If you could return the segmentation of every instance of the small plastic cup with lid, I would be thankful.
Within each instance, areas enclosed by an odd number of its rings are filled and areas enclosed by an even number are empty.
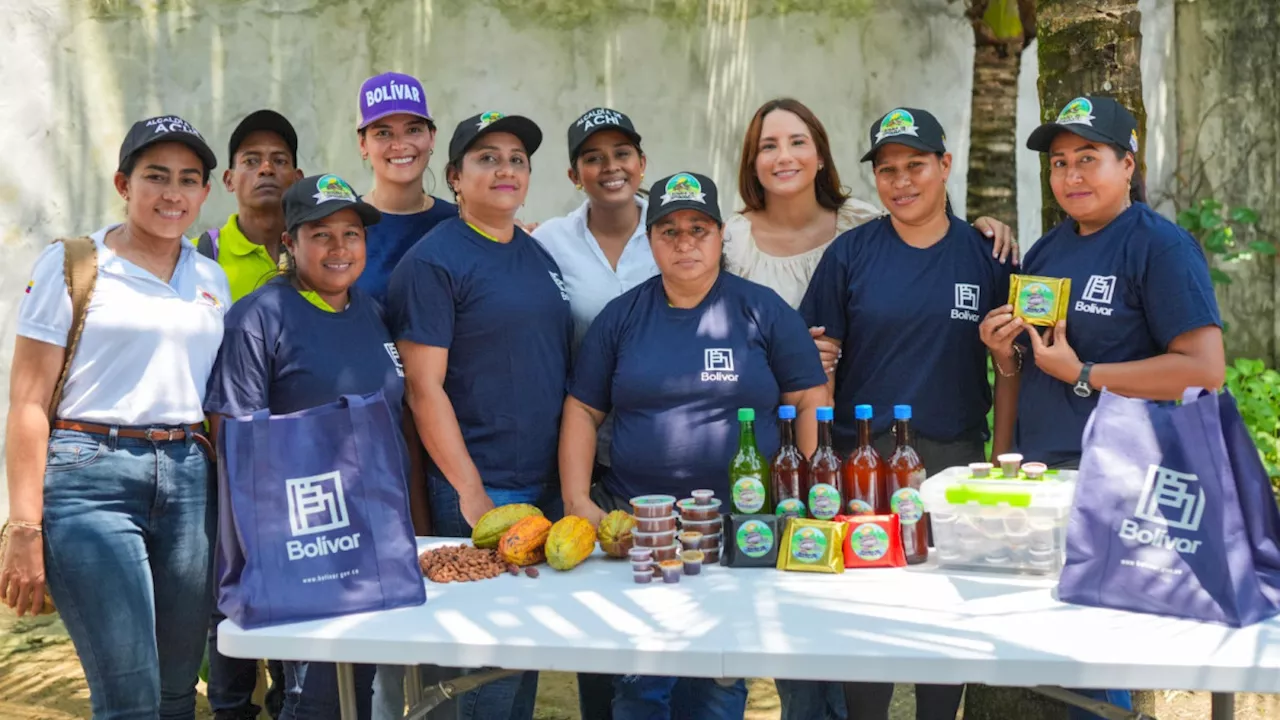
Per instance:
[[[659,565],[664,583],[671,584],[678,583],[683,572],[683,563],[679,560],[672,559],[662,561]]]
[[[723,521],[718,516],[714,519],[702,521],[686,520],[682,520],[681,525],[683,531],[690,532],[697,532],[703,535],[711,535],[720,533],[723,525]]]
[[[653,559],[653,549],[648,547],[634,546],[628,551],[629,556],[633,563],[640,562],[651,562]]]
[[[970,473],[972,478],[980,479],[990,477],[990,474],[993,468],[993,464],[986,462],[976,462],[969,464]]]
[[[1029,462],[1022,464],[1021,469],[1026,479],[1035,481],[1042,480],[1047,470],[1046,464],[1041,462]]]
[[[653,559],[659,563],[676,559],[680,550],[680,546],[676,544],[672,544],[666,547],[653,548]]]
[[[644,570],[633,570],[633,579],[636,584],[651,584],[654,577],[654,573],[651,568],[646,567]]]
[[[638,518],[653,518],[664,517],[672,514],[676,499],[672,496],[666,495],[647,495],[631,498],[631,503],[634,515]]]
[[[997,459],[1001,467],[1003,476],[1007,478],[1016,478],[1018,474],[1023,458],[1022,454],[1014,453],[1005,453],[998,456]]]
[[[705,557],[705,555],[702,551],[694,550],[686,550],[681,553],[680,558],[683,564],[683,568],[684,574],[692,576],[700,574]]]
[[[633,531],[632,536],[636,546],[650,548],[659,548],[672,545],[675,541],[677,531],[673,529],[666,531],[650,533],[637,531]]]
[[[677,517],[673,514],[660,517],[648,518],[639,517],[635,518],[637,523],[636,530],[646,533],[658,533],[668,531],[673,531],[677,529]]]
[[[717,546],[714,548],[708,548],[703,550],[704,555],[703,564],[715,564],[719,563],[721,555],[721,548]]]
[[[693,498],[681,500],[677,505],[680,512],[681,520],[687,522],[692,521],[696,522],[714,520],[718,520],[720,516],[721,500],[712,498],[706,504],[699,504]]]
[[[713,534],[699,534],[697,545],[694,549],[702,550],[717,549],[721,547],[721,542],[722,536],[720,532]]]
[[[1056,562],[1058,553],[1052,549],[1041,549],[1033,548],[1028,551],[1029,559],[1029,564],[1033,567],[1039,569],[1052,569]]]
[[[710,505],[714,497],[714,491],[707,489],[700,489],[692,491],[691,495],[695,505],[702,506]]]
[[[678,534],[679,542],[684,550],[694,550],[700,547],[701,538],[703,537],[702,533],[695,531],[686,530]]]

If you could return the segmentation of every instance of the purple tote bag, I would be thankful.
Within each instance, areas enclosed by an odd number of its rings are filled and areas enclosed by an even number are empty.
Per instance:
[[[425,603],[425,585],[417,562],[415,537],[409,515],[404,452],[399,443],[400,433],[381,392],[365,396],[343,395],[337,402],[292,414],[271,416],[268,411],[223,420],[219,436],[219,524],[217,557],[218,609],[245,629]]]
[[[1067,539],[1067,556],[1057,592],[1065,602],[1193,619],[1238,627],[1262,621],[1280,610],[1280,515],[1267,475],[1231,395],[1190,388],[1180,406],[1130,399],[1104,391],[1084,431],[1082,458]]]

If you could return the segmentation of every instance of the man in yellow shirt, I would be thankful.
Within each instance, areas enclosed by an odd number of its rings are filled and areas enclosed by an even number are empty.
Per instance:
[[[200,235],[196,243],[200,253],[218,262],[228,277],[233,303],[249,294],[276,275],[285,225],[282,199],[286,190],[304,175],[297,165],[297,133],[289,121],[277,112],[264,109],[249,114],[236,127],[230,138],[228,167],[222,177],[225,188],[236,196],[237,209],[220,228],[214,228]],[[215,609],[210,628],[207,652],[209,661],[208,696],[216,720],[252,720],[258,718],[259,708],[251,702],[258,676],[258,661],[223,657],[216,648],[216,625],[225,617]],[[269,664],[272,681],[266,700],[270,716],[277,717],[283,697],[283,672],[277,660]]]
[[[233,302],[252,292],[275,275],[279,260],[282,235],[285,229],[282,199],[284,192],[304,174],[297,166],[297,133],[288,120],[278,113],[264,108],[245,117],[232,133],[229,145],[229,166],[223,174],[223,186],[237,198],[237,212],[231,215],[223,226],[204,232],[196,242],[200,253],[217,261],[228,276]]]

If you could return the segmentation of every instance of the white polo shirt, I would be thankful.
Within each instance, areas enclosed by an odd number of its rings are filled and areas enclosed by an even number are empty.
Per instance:
[[[58,418],[111,425],[132,426],[175,425],[201,423],[207,382],[223,336],[223,315],[231,303],[227,277],[217,263],[200,255],[189,242],[182,242],[179,260],[169,283],[117,255],[102,242],[111,225],[91,235],[96,244],[98,272],[94,293],[57,413]],[[73,314],[64,276],[64,246],[60,243],[50,245],[38,258],[20,306],[17,333],[21,336],[64,347]]]
[[[607,303],[658,273],[645,231],[643,219],[647,209],[647,200],[637,197],[641,219],[620,256],[616,272],[611,266],[587,225],[588,200],[568,215],[548,220],[535,229],[533,236],[548,251],[559,266],[569,296],[574,325],[574,345],[575,351],[590,325]]]
[[[611,266],[587,225],[589,200],[568,215],[548,220],[535,229],[533,236],[548,251],[559,266],[569,297],[574,326],[574,354],[594,319],[609,302],[657,274],[659,270],[652,255],[643,220],[647,211],[647,199],[636,197],[641,219],[620,256],[616,270]],[[612,427],[611,415],[598,430],[597,463],[609,465],[609,444]]]

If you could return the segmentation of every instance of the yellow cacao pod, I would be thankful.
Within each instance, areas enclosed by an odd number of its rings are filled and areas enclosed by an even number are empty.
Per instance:
[[[636,527],[635,517],[626,512],[619,509],[611,512],[600,522],[598,531],[600,546],[610,557],[625,558],[634,543],[632,533]]]
[[[585,560],[595,549],[596,531],[586,519],[575,516],[567,516],[553,524],[546,539],[546,555],[548,564],[554,569],[563,571],[570,570]]]
[[[532,515],[520,519],[503,534],[498,544],[498,552],[501,560],[520,566],[537,565],[546,559],[545,546],[552,523],[541,515]]]

